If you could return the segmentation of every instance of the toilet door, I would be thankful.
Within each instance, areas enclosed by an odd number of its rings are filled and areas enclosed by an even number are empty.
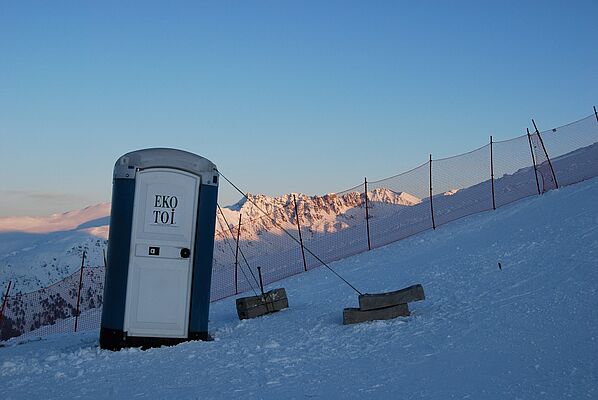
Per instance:
[[[192,273],[200,177],[175,169],[153,168],[137,172],[127,288],[124,329],[130,336],[186,338],[188,330]]]

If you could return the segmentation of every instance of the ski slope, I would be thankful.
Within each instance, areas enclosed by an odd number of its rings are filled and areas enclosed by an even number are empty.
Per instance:
[[[242,399],[364,399],[422,398],[427,399],[597,399],[598,391],[598,178],[508,205],[496,211],[475,215],[393,244],[331,264],[335,269],[364,292],[378,292],[398,289],[416,283],[423,284],[428,299],[411,305],[411,317],[347,326],[342,325],[342,308],[357,306],[357,294],[323,268],[289,278],[270,287],[286,287],[291,308],[262,318],[238,321],[233,297],[212,304],[210,328],[215,342],[191,342],[168,348],[114,352],[98,350],[98,331],[56,336],[20,342],[17,337],[0,350],[0,385],[3,399],[61,398],[112,399],[125,398]]]

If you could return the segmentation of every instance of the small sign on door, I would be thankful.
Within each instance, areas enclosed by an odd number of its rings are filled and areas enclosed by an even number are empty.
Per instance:
[[[150,246],[149,249],[149,255],[152,256],[159,256],[160,252],[160,247],[154,247]]]

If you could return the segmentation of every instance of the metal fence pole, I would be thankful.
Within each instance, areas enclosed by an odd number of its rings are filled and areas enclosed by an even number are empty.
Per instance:
[[[80,271],[80,276],[78,288],[77,301],[76,307],[75,318],[74,331],[77,332],[78,324],[78,319],[80,311],[79,312],[80,304],[80,297],[82,286],[83,273],[85,257],[86,253],[87,252],[83,251],[82,260]]]
[[[242,216],[243,215],[239,214],[239,218],[237,235],[236,240],[235,262],[235,272],[234,276],[235,286],[235,294],[239,294],[238,287],[238,267],[239,263],[238,259],[239,251],[239,244],[240,240],[241,224]]]
[[[3,318],[5,309],[8,299],[9,292],[11,288],[12,281],[9,281],[8,284],[4,297],[0,311],[0,333],[1,331]]]
[[[432,178],[432,156],[430,153],[429,158],[429,188],[430,198],[431,218],[434,231],[436,227],[435,222],[434,212],[433,205],[433,199]]]
[[[493,210],[496,210],[495,194],[494,177],[493,153],[493,138],[491,134],[490,139],[490,157],[491,177],[491,182],[492,198]]]
[[[307,266],[304,248],[304,244],[303,244],[301,228],[299,218],[298,208],[297,205],[296,197],[297,196],[293,195],[295,211],[295,214],[297,222],[297,226],[298,230],[301,249],[303,261],[304,269],[304,271],[307,271]]]
[[[258,266],[257,268],[259,277],[259,281],[262,298],[263,297],[265,296],[264,290],[264,287],[262,278],[261,267]]]
[[[364,180],[365,200],[366,223],[367,234],[368,246],[368,250],[371,250],[370,228],[369,223],[369,210],[368,195],[367,180],[367,176]]]
[[[551,172],[553,176],[556,188],[558,189],[559,187],[556,175],[554,170],[550,159],[546,149],[542,138],[534,120],[532,118],[532,122],[536,131],[536,133],[539,139],[545,155],[547,159]]]
[[[531,140],[531,136],[528,128],[527,130],[527,135],[530,148],[531,155],[534,168],[536,182],[537,186],[537,190],[539,195],[541,194],[539,183],[537,168],[536,164],[535,157]]]

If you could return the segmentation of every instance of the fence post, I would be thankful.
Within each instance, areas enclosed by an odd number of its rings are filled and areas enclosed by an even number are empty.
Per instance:
[[[1,333],[2,323],[4,312],[8,299],[9,292],[11,288],[12,281],[9,281],[8,284],[4,297],[0,311],[0,331]]]
[[[534,168],[535,176],[537,187],[538,194],[540,195],[541,193],[539,185],[539,182],[537,168],[534,153],[532,144],[531,140],[531,136],[528,127],[527,129],[527,135],[530,148],[531,155]]]
[[[494,179],[493,155],[493,138],[491,134],[490,139],[490,157],[491,177],[491,182],[492,198],[493,210],[496,210],[495,194]]]
[[[83,252],[81,265],[80,272],[80,276],[78,288],[77,301],[76,307],[75,318],[74,331],[77,332],[79,312],[80,302],[80,297],[82,285],[83,274],[84,264],[86,252],[84,250]]]
[[[259,277],[259,281],[262,298],[263,297],[265,296],[264,290],[264,287],[262,278],[261,267],[258,266],[257,268]]]
[[[432,156],[430,153],[429,158],[429,182],[430,202],[431,214],[433,229],[435,230],[436,226],[435,225],[435,221],[433,205],[433,201],[432,196],[433,198],[432,179]]]
[[[235,262],[235,272],[234,276],[235,284],[235,293],[238,294],[238,265],[239,245],[241,228],[241,224],[242,216],[240,212],[239,217],[238,228],[236,240]]]
[[[544,153],[547,159],[551,172],[553,176],[556,188],[557,189],[559,188],[558,181],[550,159],[546,149],[539,131],[534,120],[532,118],[532,122],[534,126],[537,135],[539,139]]]
[[[307,266],[304,248],[300,223],[299,218],[298,209],[296,200],[296,196],[293,194],[294,203],[296,219],[297,221],[297,225],[299,236],[302,255],[304,268],[304,271],[307,271]]]
[[[368,195],[367,180],[367,176],[364,180],[365,201],[366,221],[367,236],[368,242],[368,250],[371,250],[370,229],[369,222],[369,208]]]
[[[598,121],[598,113],[596,109],[596,106],[593,106],[594,113],[596,118],[597,123]]]

